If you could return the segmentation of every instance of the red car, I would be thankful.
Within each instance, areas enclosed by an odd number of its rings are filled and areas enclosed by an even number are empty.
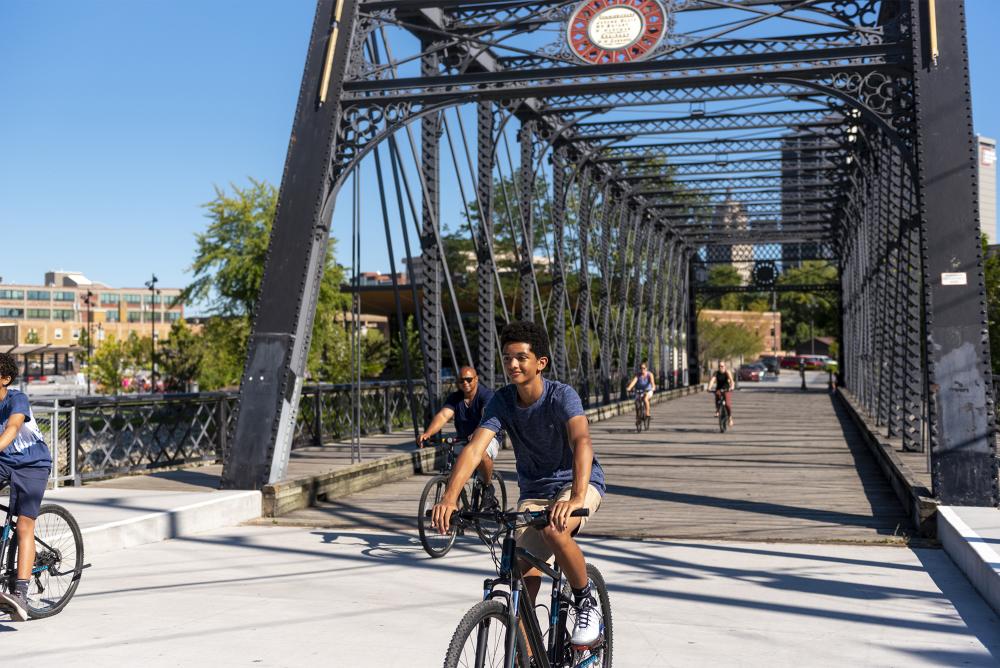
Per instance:
[[[799,356],[787,356],[781,358],[780,363],[780,367],[784,369],[799,369]]]
[[[759,382],[764,378],[767,372],[765,365],[758,363],[751,364],[744,364],[739,368],[738,377],[739,381]]]

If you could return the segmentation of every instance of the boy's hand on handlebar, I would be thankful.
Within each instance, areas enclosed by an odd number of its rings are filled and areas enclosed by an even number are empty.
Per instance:
[[[560,533],[566,530],[570,521],[571,513],[582,508],[584,504],[582,499],[577,499],[571,498],[568,500],[555,502],[550,509],[550,522]]]
[[[432,510],[432,526],[441,534],[447,533],[450,527],[451,518],[454,513],[459,510],[456,503],[443,500],[435,505]]]

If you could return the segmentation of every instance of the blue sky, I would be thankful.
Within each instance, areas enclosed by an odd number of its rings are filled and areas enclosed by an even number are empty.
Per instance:
[[[164,286],[181,287],[189,282],[196,235],[207,223],[200,205],[213,197],[213,185],[244,184],[249,176],[279,184],[314,6],[313,0],[112,0],[70,1],[3,0],[0,4],[0,224],[5,252],[0,274],[5,282],[40,282],[46,269],[73,269],[113,286],[139,286],[155,271]],[[1000,78],[996,66],[996,35],[1000,22],[1000,0],[967,0],[975,126],[978,133],[1000,138]],[[385,270],[384,237],[362,245],[363,269]],[[340,228],[348,218],[337,215],[333,234],[343,240],[337,254],[345,264],[349,262],[349,230]]]

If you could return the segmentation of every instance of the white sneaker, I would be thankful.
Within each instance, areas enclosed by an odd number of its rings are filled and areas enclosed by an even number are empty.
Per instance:
[[[596,644],[600,636],[601,616],[597,600],[592,596],[587,596],[576,607],[576,617],[570,643],[575,646],[588,647]]]

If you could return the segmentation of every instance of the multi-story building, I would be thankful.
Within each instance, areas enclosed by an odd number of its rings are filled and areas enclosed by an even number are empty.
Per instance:
[[[979,194],[979,205],[981,229],[988,237],[990,244],[997,244],[997,151],[996,140],[979,135],[978,140],[977,170]]]
[[[173,323],[183,317],[183,304],[180,300],[182,290],[175,288],[114,288],[90,280],[79,272],[46,272],[44,285],[0,283],[0,326],[13,324],[15,344],[33,344],[65,347],[76,345],[88,327],[88,317],[95,344],[111,335],[119,339],[127,338],[132,331],[141,336],[149,336],[154,330],[158,338],[166,338]]]

